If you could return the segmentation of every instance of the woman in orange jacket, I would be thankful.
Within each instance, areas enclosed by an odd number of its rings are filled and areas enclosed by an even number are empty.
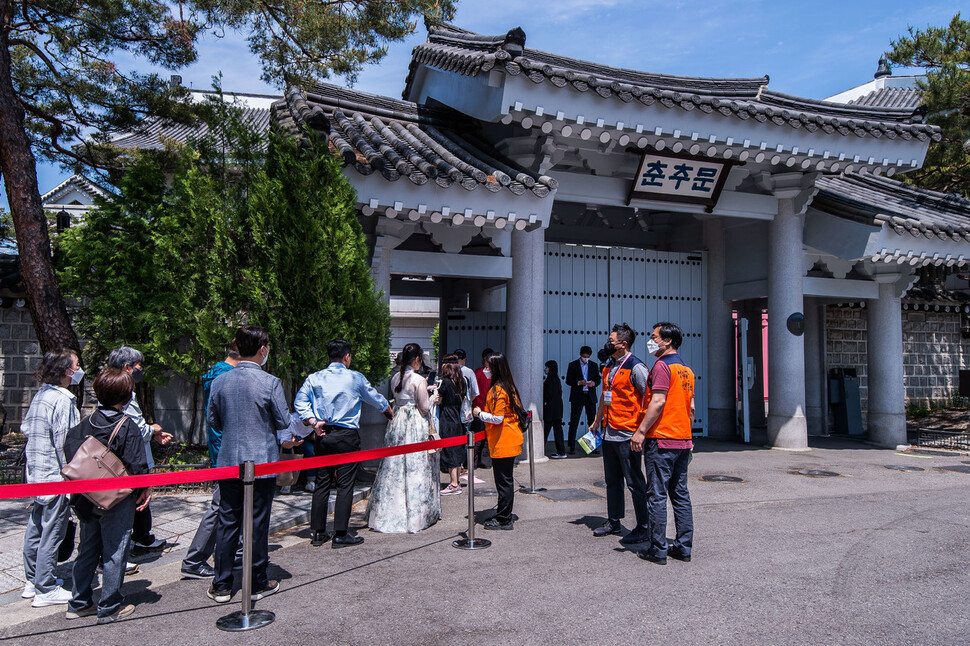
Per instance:
[[[486,361],[486,375],[490,380],[484,409],[477,407],[472,412],[484,423],[491,457],[495,484],[498,495],[497,514],[483,524],[485,529],[513,530],[513,506],[514,490],[513,471],[515,458],[521,454],[523,445],[522,426],[517,412],[522,410],[520,397],[514,383],[507,360],[502,353],[493,353]]]

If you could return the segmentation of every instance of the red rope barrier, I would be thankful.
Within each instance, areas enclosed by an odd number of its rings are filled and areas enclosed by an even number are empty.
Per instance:
[[[136,489],[146,487],[214,481],[239,477],[240,470],[238,466],[223,467],[111,478],[8,485],[0,486],[0,500],[5,499],[80,493],[127,488]],[[465,435],[440,440],[421,442],[341,454],[259,464],[255,466],[255,473],[257,477],[307,469],[339,465],[428,450],[463,445],[466,441]],[[486,436],[482,430],[474,436],[478,442]]]

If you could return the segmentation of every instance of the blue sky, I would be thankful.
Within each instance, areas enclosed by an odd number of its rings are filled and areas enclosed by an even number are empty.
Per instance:
[[[783,0],[714,0],[687,2],[647,0],[463,0],[453,23],[482,34],[500,34],[520,25],[526,33],[528,47],[616,66],[658,73],[713,77],[755,77],[769,74],[771,89],[818,100],[872,79],[881,53],[910,27],[944,26],[961,7],[959,2],[876,0],[815,0],[810,2]],[[280,93],[259,80],[260,68],[241,35],[231,34],[224,39],[206,38],[200,45],[198,62],[178,72],[187,86],[209,88],[212,76],[222,71],[225,90],[252,93]],[[383,62],[365,69],[359,77],[356,88],[400,98],[412,48],[427,37],[422,25],[417,33],[402,43],[393,44]],[[38,167],[40,192],[45,193],[68,176],[57,167]]]

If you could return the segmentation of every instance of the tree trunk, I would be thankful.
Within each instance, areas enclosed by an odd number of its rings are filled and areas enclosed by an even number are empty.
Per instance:
[[[16,233],[20,268],[35,332],[43,352],[63,347],[74,350],[80,357],[80,345],[72,327],[54,271],[48,226],[37,184],[36,164],[24,127],[24,111],[14,90],[11,73],[11,58],[9,48],[9,29],[14,3],[10,0],[0,0],[0,164]]]

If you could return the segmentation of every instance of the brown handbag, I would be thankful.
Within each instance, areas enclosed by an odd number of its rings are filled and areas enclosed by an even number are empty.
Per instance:
[[[123,463],[109,448],[124,423],[128,418],[124,415],[115,426],[109,438],[106,446],[92,436],[87,437],[69,463],[61,469],[61,475],[68,480],[83,480],[129,476]],[[82,494],[101,510],[108,511],[132,494],[133,490],[129,488],[89,492]]]

